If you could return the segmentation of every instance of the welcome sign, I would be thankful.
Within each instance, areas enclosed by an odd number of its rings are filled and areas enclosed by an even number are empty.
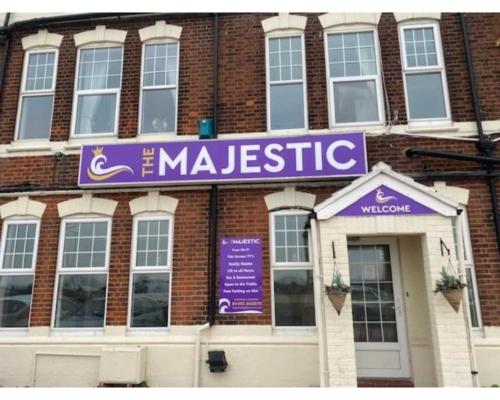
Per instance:
[[[313,178],[329,178],[361,176],[367,172],[366,149],[364,136],[362,132],[351,133],[279,137],[236,139],[223,139],[145,143],[88,145],[82,146],[79,171],[79,186],[84,187],[109,186],[135,186],[224,182],[262,181]]]
[[[386,186],[382,185],[370,192],[341,211],[336,215],[341,216],[368,216],[391,215],[416,215],[435,214],[435,211],[396,191]]]

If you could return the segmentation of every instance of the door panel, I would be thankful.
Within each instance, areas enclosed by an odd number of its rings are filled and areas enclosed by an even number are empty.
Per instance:
[[[352,312],[358,376],[363,377],[409,377],[410,373],[405,326],[405,320],[403,312],[399,269],[396,244],[395,240],[369,239],[364,239],[354,244],[348,244],[349,256],[350,279],[352,290]]]

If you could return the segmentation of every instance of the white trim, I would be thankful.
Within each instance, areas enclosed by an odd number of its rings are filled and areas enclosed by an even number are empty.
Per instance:
[[[123,80],[124,48],[124,46],[119,44],[107,42],[102,42],[91,45],[87,45],[79,47],[77,53],[77,57],[75,71],[72,111],[70,135],[70,139],[75,138],[92,138],[108,136],[112,136],[117,137],[119,129],[119,122],[121,99],[121,92]],[[120,75],[120,84],[118,88],[108,89],[79,90],[78,87],[80,64],[81,50],[97,49],[98,48],[121,48],[122,50],[121,68]],[[114,129],[112,132],[86,133],[76,133],[76,123],[79,98],[84,96],[93,95],[106,95],[108,94],[116,94]]]
[[[150,39],[144,40],[141,49],[140,85],[139,98],[138,123],[137,128],[138,126],[137,136],[143,136],[170,135],[177,135],[178,121],[178,109],[179,87],[180,48],[180,41],[177,39],[155,37]],[[164,132],[142,132],[143,96],[143,92],[146,90],[160,90],[163,89],[175,89],[175,108],[174,117],[175,115],[174,128],[172,131]],[[143,81],[144,77],[145,51],[145,47],[148,45],[159,44],[167,44],[170,43],[177,43],[177,64],[176,83],[175,85],[153,86],[145,86]],[[180,38],[180,31],[179,36]]]
[[[328,13],[320,15],[318,18],[324,30],[328,30],[333,29],[339,27],[344,28],[343,25],[363,24],[367,24],[375,26],[378,25],[381,15],[381,13],[339,13]]]
[[[274,217],[278,215],[307,215],[308,211],[297,209],[287,209],[283,210],[273,211],[269,213],[269,218],[270,236],[269,240],[270,244],[270,271],[271,279],[270,283],[271,291],[271,303],[272,329],[279,331],[288,331],[312,330],[316,329],[316,318],[314,325],[308,326],[276,326],[275,309],[274,282],[274,271],[299,270],[309,270],[313,273],[313,258],[310,228],[308,231],[308,242],[309,262],[288,263],[276,262],[275,259],[275,241],[274,236],[275,228]]]
[[[174,216],[169,213],[159,212],[155,213],[147,212],[134,216],[133,221],[133,226],[131,246],[131,261],[129,279],[127,318],[127,329],[133,332],[139,332],[164,331],[168,331],[171,325],[172,295],[173,260],[173,247],[174,225]],[[136,273],[169,273],[169,289],[167,327],[131,327],[132,317],[133,295],[133,278]],[[137,235],[138,223],[141,221],[148,221],[150,220],[165,220],[169,221],[168,243],[168,256],[167,265],[163,267],[137,267],[136,263],[137,251],[136,253],[137,241]]]
[[[43,215],[46,208],[46,204],[44,203],[32,200],[28,196],[24,195],[18,197],[18,199],[4,204],[0,206],[0,218],[4,219],[9,218],[15,216],[32,216],[36,217],[40,219]]]
[[[179,40],[182,32],[182,27],[170,24],[166,24],[166,21],[156,21],[155,24],[138,30],[141,42],[145,42],[154,39],[173,39],[177,41]]]
[[[448,89],[445,63],[442,44],[439,21],[421,22],[410,21],[405,23],[405,22],[398,24],[398,32],[402,70],[402,74],[405,97],[405,105],[407,113],[408,128],[416,128],[424,126],[448,126],[452,124],[451,108]],[[423,75],[427,73],[440,73],[441,77],[444,102],[446,116],[437,118],[411,118],[410,113],[409,101],[406,80],[407,76],[413,74]],[[427,67],[408,67],[407,62],[406,49],[404,37],[404,29],[418,29],[421,28],[433,28],[435,46],[438,65]]]
[[[317,213],[318,220],[329,219],[348,206],[352,204],[363,196],[382,185],[386,186],[410,198],[444,216],[456,216],[458,205],[456,202],[448,199],[435,192],[433,188],[421,184],[406,176],[392,170],[390,166],[382,162],[380,162],[373,167],[371,172],[355,180],[350,184],[334,193],[330,198],[317,205],[314,209]]]
[[[21,40],[23,49],[25,51],[40,47],[59,48],[61,45],[63,39],[63,35],[52,33],[48,33],[47,29],[39,29],[37,33],[23,37]]]
[[[348,242],[348,245],[367,245],[374,244],[389,245],[391,263],[392,281],[398,340],[397,345],[392,342],[355,342],[355,350],[366,350],[389,350],[398,351],[400,356],[401,366],[401,370],[387,369],[382,368],[376,369],[357,369],[358,377],[378,377],[397,378],[395,377],[407,378],[411,377],[411,370],[409,356],[408,333],[406,319],[404,296],[404,289],[400,269],[399,254],[396,237],[384,237],[370,238],[364,237],[355,242]]]
[[[114,213],[118,204],[118,201],[96,197],[95,197],[90,193],[84,193],[81,197],[60,202],[57,205],[59,217],[62,218],[73,216],[77,214],[88,214],[90,213],[103,215],[111,217]]]
[[[274,32],[274,33],[265,35],[265,58],[266,80],[266,111],[267,131],[270,133],[287,133],[291,132],[304,133],[309,129],[308,112],[307,78],[305,37],[303,32],[294,32],[289,30],[287,31]],[[304,116],[304,126],[297,128],[272,129],[271,124],[271,86],[283,84],[297,84],[302,83],[303,94]],[[270,70],[269,43],[270,39],[281,38],[291,38],[294,37],[300,37],[302,50],[302,79],[294,80],[283,80],[272,82],[270,80]],[[281,64],[279,68],[281,69]]]
[[[149,212],[164,212],[174,215],[178,204],[178,199],[174,198],[170,196],[160,195],[158,191],[149,191],[146,196],[135,198],[129,201],[130,213],[134,216],[140,213]]]
[[[23,100],[25,97],[46,96],[52,96],[52,104],[51,115],[47,140],[50,140],[51,134],[53,114],[55,99],[55,92],[58,68],[59,48],[47,47],[45,48],[32,48],[29,50],[25,51],[24,57],[20,91],[19,90],[18,105],[16,115],[16,120],[14,137],[14,141],[36,141],[45,140],[45,138],[20,138],[19,136],[20,120],[22,112]],[[26,87],[28,70],[28,66],[30,55],[38,53],[54,53],[54,64],[52,80],[52,86],[50,89],[36,90],[27,90]]]
[[[288,31],[292,30],[299,31],[304,31],[306,26],[307,21],[307,17],[298,15],[292,15],[288,13],[279,13],[279,15],[262,20],[261,24],[265,34],[277,31]]]
[[[325,30],[323,34],[324,38],[325,66],[326,69],[328,109],[328,117],[330,129],[335,129],[339,127],[351,127],[358,126],[363,127],[376,125],[381,127],[385,122],[385,109],[383,88],[382,75],[382,67],[380,43],[376,27],[370,26],[343,26],[342,29],[329,30]],[[361,33],[363,32],[372,32],[373,36],[375,55],[375,62],[377,70],[377,75],[361,75],[353,77],[330,77],[330,61],[328,43],[328,36],[333,34],[352,33]],[[343,83],[348,82],[358,82],[360,81],[371,81],[375,82],[377,101],[378,120],[363,122],[359,122],[337,123],[335,116],[335,101],[333,88],[333,84],[337,82]]]
[[[111,29],[107,29],[105,25],[97,25],[95,29],[82,32],[78,33],[73,36],[76,47],[92,44],[99,42],[112,42],[122,44],[125,42],[127,31],[121,30]]]
[[[453,186],[448,186],[445,181],[435,181],[433,184],[434,190],[441,195],[453,201],[457,202],[462,205],[468,205],[469,199],[469,190],[464,188]]]
[[[109,271],[112,224],[112,217],[97,217],[89,215],[85,217],[74,218],[70,217],[61,219],[58,248],[57,265],[55,278],[50,327],[56,331],[72,332],[87,331],[98,331],[103,330],[106,325],[109,284]],[[104,310],[103,323],[103,327],[92,327],[88,328],[58,327],[55,326],[56,318],[59,283],[61,275],[72,275],[89,275],[106,274],[106,288]],[[62,269],[62,263],[64,248],[65,233],[66,223],[84,223],[87,222],[107,222],[105,258],[105,268],[86,268]]]
[[[284,188],[282,191],[272,193],[265,196],[264,199],[268,210],[274,210],[282,208],[297,208],[308,209],[313,210],[316,198],[316,195],[304,192],[296,191],[294,186]]]
[[[18,218],[10,218],[3,221],[2,232],[0,243],[0,276],[17,276],[32,275],[32,280],[31,299],[27,327],[0,327],[0,332],[25,332],[30,327],[31,323],[33,296],[35,286],[36,270],[38,250],[38,246],[40,234],[40,219],[28,219],[30,217]],[[31,268],[27,269],[15,268],[17,269],[3,269],[3,265],[7,234],[7,230],[8,225],[15,225],[17,224],[35,224],[35,236],[33,248]]]

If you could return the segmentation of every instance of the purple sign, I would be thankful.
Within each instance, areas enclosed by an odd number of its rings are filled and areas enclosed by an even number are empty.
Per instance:
[[[435,211],[398,192],[382,185],[375,189],[338,213],[337,216],[366,216],[389,215],[416,215],[435,214]]]
[[[79,173],[79,186],[85,187],[106,186],[129,186],[218,182],[261,181],[291,179],[344,177],[361,176],[367,172],[365,139],[362,132],[355,133],[335,133],[324,135],[317,135],[237,139],[223,139],[145,143],[88,145],[82,146]]]
[[[220,257],[219,305],[219,314],[233,314],[262,313],[263,307],[262,280],[262,253],[261,238],[251,237],[221,238]]]

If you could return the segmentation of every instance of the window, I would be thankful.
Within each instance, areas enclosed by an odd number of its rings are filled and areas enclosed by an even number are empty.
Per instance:
[[[26,53],[20,99],[17,124],[17,138],[22,140],[27,139],[48,139],[50,136],[55,88],[57,57],[57,50],[40,50],[38,51],[30,51]]]
[[[307,114],[305,68],[304,39],[303,35],[282,37],[267,37],[267,79],[268,83],[267,92],[268,98],[267,102],[268,112],[268,130],[280,130],[307,129]]]
[[[274,326],[279,327],[303,326],[308,327],[315,326],[314,292],[313,285],[313,268],[310,256],[311,255],[307,212],[298,210],[288,210],[271,213],[272,266],[273,298],[273,306]]]
[[[179,47],[178,42],[170,42],[172,43],[149,44],[145,44],[143,50],[143,61],[140,128],[140,133],[176,133],[177,109]]]
[[[450,119],[449,104],[446,79],[438,23],[418,25],[400,25],[400,40],[406,97],[406,103],[409,122],[428,121],[445,121]]]
[[[461,219],[462,227],[462,234],[464,257],[464,264],[466,276],[467,288],[469,305],[470,323],[472,328],[480,328],[482,324],[478,292],[474,266],[472,255],[472,249],[469,230],[467,214],[465,208],[462,208],[462,213],[456,218],[453,218],[453,230],[455,245],[455,253],[458,258],[457,222],[457,218]]]
[[[131,272],[129,326],[133,328],[167,328],[169,324],[169,304],[171,281],[171,272],[173,219],[169,216],[143,216],[134,218],[133,251]]]
[[[110,233],[111,221],[107,219],[69,219],[62,222],[61,234],[56,282],[56,300],[53,326],[57,328],[104,328],[106,305]]]
[[[379,61],[378,38],[375,30],[368,31],[333,33],[326,33],[327,57],[328,87],[331,125],[374,124],[384,123],[383,97]]]
[[[116,134],[118,121],[120,92],[121,88],[122,72],[123,48],[120,46],[116,47],[83,48],[79,50],[74,109],[73,131],[75,135]]]
[[[0,328],[27,328],[29,324],[36,257],[39,226],[39,220],[10,220],[4,222],[0,252]]]

